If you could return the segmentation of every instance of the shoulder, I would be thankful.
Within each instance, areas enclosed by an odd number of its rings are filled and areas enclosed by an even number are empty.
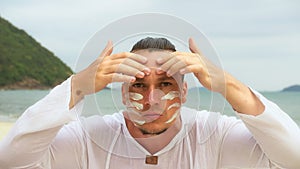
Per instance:
[[[123,115],[120,111],[119,113],[115,113],[111,115],[103,115],[105,116],[96,115],[88,117],[81,117],[77,123],[77,125],[80,125],[81,130],[87,135],[90,137],[106,137],[105,135],[113,134],[121,125],[125,123],[124,120]]]
[[[125,123],[123,115],[121,112],[120,112],[109,115],[103,115],[105,116],[96,115],[88,117],[81,118],[80,120],[83,125],[84,126],[90,128],[106,129],[107,127],[112,128],[118,128],[120,125]]]
[[[182,107],[181,110],[181,117],[184,123],[189,123],[194,122],[198,124],[198,125],[202,125],[214,123],[219,126],[224,127],[224,125],[227,125],[241,122],[242,121],[235,116],[228,116],[223,114],[219,112],[213,112],[205,110],[198,110],[186,107]]]
[[[228,132],[234,127],[238,125],[244,125],[240,119],[238,119],[234,116],[230,116],[224,115],[218,112],[212,112],[205,110],[201,110],[201,111],[185,107],[183,107],[181,111],[181,117],[184,125],[189,128],[190,131],[196,135],[197,135],[198,140],[202,142],[202,141],[210,139],[220,139],[225,136],[227,132]],[[241,127],[245,130],[247,128]]]

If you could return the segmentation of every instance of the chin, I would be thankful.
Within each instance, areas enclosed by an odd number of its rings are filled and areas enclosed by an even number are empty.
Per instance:
[[[160,123],[156,123],[150,122],[152,123],[147,123],[143,125],[138,127],[142,132],[146,133],[153,134],[157,135],[162,133],[168,129],[171,125],[170,124]]]

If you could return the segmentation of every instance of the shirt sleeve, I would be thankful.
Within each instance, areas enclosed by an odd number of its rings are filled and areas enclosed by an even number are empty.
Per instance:
[[[282,168],[300,168],[300,149],[299,145],[300,141],[300,130],[297,124],[284,112],[276,105],[257,92],[253,90],[252,91],[260,100],[264,104],[265,108],[264,112],[257,116],[255,116],[238,113],[237,114],[243,122],[234,124],[228,131],[224,139],[223,148],[224,151],[239,154],[233,158],[244,160],[258,166],[265,166],[269,160],[269,167],[274,166]],[[230,165],[230,156],[228,153],[223,155],[223,163]]]
[[[52,89],[48,95],[27,109],[17,121],[8,134],[0,143],[0,168],[44,168],[44,162],[49,160],[53,146],[50,146],[52,142],[55,142],[54,138],[55,138],[62,127],[66,124],[77,119],[77,115],[81,112],[83,105],[82,101],[80,102],[69,111],[69,105],[71,89],[71,77],[61,84]]]

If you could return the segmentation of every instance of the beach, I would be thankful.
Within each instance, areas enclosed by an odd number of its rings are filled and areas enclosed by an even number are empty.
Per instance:
[[[0,122],[0,142],[9,131],[14,123],[10,122]]]
[[[48,94],[50,92],[47,90],[10,90],[6,91],[0,91],[0,141],[6,135],[14,123],[28,107],[36,102]],[[283,110],[300,126],[300,96],[299,92],[261,92],[263,95],[275,103]],[[120,93],[119,91],[109,90],[103,90],[95,96],[90,96],[85,98],[97,102],[97,111],[94,112],[90,111],[86,111],[81,115],[85,116],[89,116],[101,113],[101,115],[107,114],[111,114],[118,111],[123,108],[119,106],[123,104],[122,103]],[[216,99],[216,97],[212,97],[211,93],[202,91],[200,93],[195,89],[190,89],[189,91],[188,100],[185,105],[192,108],[210,110],[210,106],[212,103],[212,99]],[[234,116],[235,114],[230,105],[226,104],[221,114],[227,115]]]

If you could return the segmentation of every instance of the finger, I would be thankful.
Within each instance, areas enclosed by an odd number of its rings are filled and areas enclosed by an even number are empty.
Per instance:
[[[112,82],[126,82],[131,83],[135,81],[137,79],[133,76],[125,75],[123,74],[115,73],[111,75],[112,77]]]
[[[147,57],[137,54],[134,53],[130,53],[129,58],[138,62],[144,64],[148,61]]]
[[[117,69],[112,69],[113,67],[113,65],[119,66],[119,65],[123,64],[136,69],[141,72],[143,72],[147,74],[148,75],[150,74],[151,70],[143,64],[140,63],[134,60],[127,58],[125,59],[111,60],[107,63],[105,64],[109,65],[110,69],[109,68],[110,72],[113,72]]]
[[[143,64],[140,63],[134,60],[130,59],[126,59],[121,63],[126,65],[128,65],[126,66],[132,67],[138,70],[147,74],[148,75],[150,74],[151,70]]]
[[[158,73],[162,71],[167,72],[169,71],[170,67],[178,62],[178,59],[175,57],[174,57],[170,59],[161,65],[159,69],[157,71]]]
[[[156,61],[158,64],[162,64],[166,62],[175,56],[171,54],[167,54],[169,55],[165,55],[157,59]]]
[[[185,66],[187,67],[183,68],[179,71],[181,75],[182,74],[183,75],[184,74],[196,72],[200,73],[203,68],[204,67],[202,67],[198,65],[188,65],[190,66]]]
[[[194,40],[193,38],[189,38],[189,47],[191,51],[191,52],[200,54],[201,56],[202,54],[201,50],[197,47],[197,45]]]
[[[124,64],[122,64],[118,65],[115,69],[114,67],[115,71],[111,73],[120,73],[126,75],[133,76],[137,76],[139,78],[143,78],[145,75],[145,73],[135,68]]]
[[[111,40],[109,40],[106,45],[102,52],[101,51],[100,57],[107,56],[111,55],[111,54],[113,50],[113,44]]]
[[[188,56],[192,54],[193,53],[186,52],[182,52],[176,51],[178,52],[174,52],[170,54],[165,55],[157,59],[156,62],[159,64],[163,64],[169,60],[177,56]]]
[[[113,55],[113,59],[124,59],[129,58],[138,62],[144,64],[147,62],[147,58],[141,55],[135,54],[136,53],[125,52],[121,52],[123,53],[118,53]]]
[[[187,67],[186,63],[180,61],[171,66],[169,70],[167,72],[167,76],[172,76],[178,72],[182,69],[186,68]]]

